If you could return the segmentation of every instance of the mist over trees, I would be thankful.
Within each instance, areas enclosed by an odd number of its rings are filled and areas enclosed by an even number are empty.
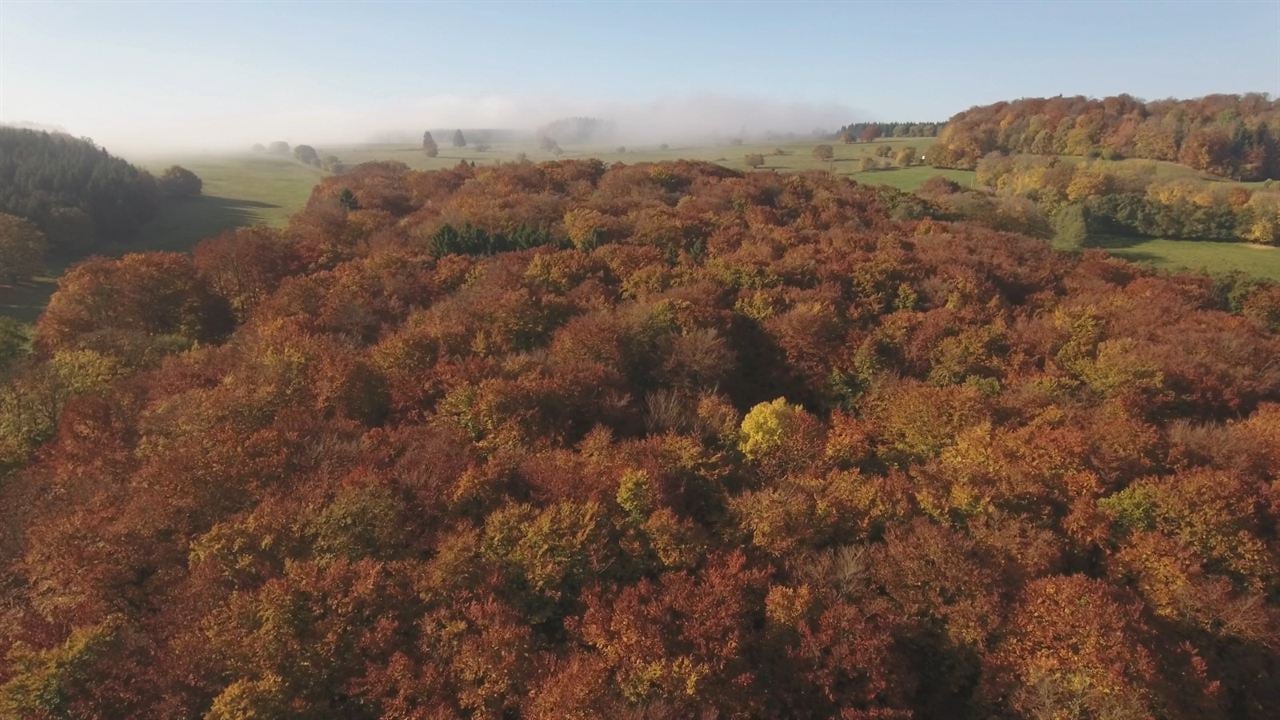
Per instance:
[[[0,126],[0,211],[25,218],[35,224],[47,238],[51,251],[69,257],[85,253],[109,243],[128,240],[141,224],[152,218],[158,209],[160,192],[153,176],[110,154],[88,141],[58,134]]]
[[[461,129],[456,129],[452,137],[452,145],[457,148],[465,147],[467,143],[466,139]]]
[[[0,716],[12,717],[249,718],[756,718],[1059,717],[1181,717],[1264,720],[1280,702],[1276,469],[1280,452],[1280,288],[1158,273],[1094,252],[1059,254],[1041,240],[949,219],[934,200],[818,174],[742,173],[694,161],[624,166],[572,161],[419,172],[385,161],[323,179],[286,228],[243,228],[203,242],[191,256],[160,252],[84,263],[66,275],[34,334],[35,351],[0,390]],[[959,189],[943,179],[928,185],[939,197]]]
[[[309,145],[301,144],[293,147],[293,155],[295,159],[301,163],[318,167],[320,164],[320,157],[315,148]]]
[[[870,142],[880,137],[889,138],[918,137],[935,137],[944,123],[922,122],[860,122],[846,126],[842,126],[835,136],[846,143],[863,142]]]
[[[558,119],[540,127],[534,132],[538,138],[550,138],[560,144],[586,144],[606,142],[616,135],[616,124],[606,119],[592,117],[570,117]]]
[[[541,151],[550,153],[557,156],[561,155],[563,151],[558,142],[553,137],[547,136],[543,136],[538,139],[538,146]]]
[[[427,157],[437,157],[439,152],[438,146],[430,131],[425,131],[422,140],[422,148]]]
[[[1095,156],[1109,159],[1140,158],[1178,162],[1217,175],[1242,180],[1280,179],[1280,102],[1261,94],[1212,95],[1197,99],[1142,102],[1126,94],[1097,100],[1078,96],[1019,100],[971,108],[953,117],[944,127],[930,153],[930,161],[938,167],[972,168],[990,152]]]

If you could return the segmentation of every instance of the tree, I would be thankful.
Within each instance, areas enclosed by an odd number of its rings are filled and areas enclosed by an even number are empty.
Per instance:
[[[269,144],[268,151],[274,154],[285,155],[289,153],[291,148],[288,142],[282,141],[274,141]]]
[[[457,129],[452,138],[452,146],[460,148],[465,147],[467,143],[465,138],[461,129]]]
[[[1134,610],[1117,602],[1106,584],[1080,576],[1043,578],[1030,583],[1013,614],[1007,636],[989,659],[994,671],[987,676],[993,693],[1005,698],[1010,710],[1021,716],[1035,718],[1078,717],[1148,717],[1156,707],[1154,658],[1140,640],[1146,630]]]
[[[878,164],[875,158],[870,156],[863,156],[859,162],[859,168],[861,172],[867,172],[877,168]]]
[[[864,142],[869,143],[880,137],[880,128],[878,124],[872,123],[863,128],[859,134],[858,138],[860,142]]]
[[[815,159],[826,162],[831,162],[834,157],[834,151],[831,145],[825,144],[820,144],[813,148],[812,154]]]
[[[425,131],[423,135],[422,148],[427,157],[437,157],[439,152],[437,144],[430,131]]]
[[[0,317],[0,378],[21,357],[25,354],[28,343],[27,330],[22,324],[12,318]]]
[[[562,151],[556,140],[549,136],[543,136],[539,138],[539,149],[545,152],[551,153],[554,155],[560,155]]]
[[[305,145],[298,145],[293,148],[293,154],[296,160],[305,164],[316,166],[320,166],[320,157],[313,146]]]
[[[27,280],[41,271],[47,246],[46,238],[34,224],[14,215],[0,213],[0,282],[9,283]]]
[[[196,273],[189,256],[180,253],[127,254],[118,260],[92,259],[74,267],[61,277],[58,288],[36,327],[36,345],[50,350],[71,346],[82,336],[110,330],[139,333],[152,337],[168,335],[190,341],[207,341],[218,337],[228,330],[230,315],[224,300],[212,294]]]
[[[1054,242],[1058,247],[1066,249],[1078,249],[1088,246],[1088,230],[1087,213],[1083,205],[1078,203],[1061,206],[1053,216],[1053,223]]]
[[[198,273],[214,292],[226,299],[239,319],[245,319],[254,308],[276,290],[284,280],[302,269],[303,261],[298,245],[288,241],[276,230],[262,226],[231,230],[200,242],[193,251],[193,262]]]
[[[769,468],[794,468],[806,462],[821,433],[821,429],[812,416],[800,406],[787,403],[785,398],[779,397],[772,401],[757,404],[743,418],[740,430],[740,449],[747,458]]]
[[[744,161],[747,166],[753,169],[761,167],[765,164],[765,157],[761,154],[754,153],[745,155]]]
[[[1250,242],[1273,245],[1280,245],[1280,192],[1257,192],[1253,193],[1242,214],[1244,220],[1242,238]]]
[[[908,167],[916,163],[917,151],[915,147],[911,146],[907,146],[898,150],[894,157],[895,164],[900,167]]]
[[[174,165],[167,169],[160,177],[157,182],[162,193],[168,198],[187,198],[198,197],[202,191],[202,180],[193,172],[180,166]]]
[[[51,252],[66,257],[78,257],[91,250],[97,241],[97,234],[92,216],[80,207],[56,207],[51,209],[48,216],[43,222],[43,230],[48,238]]]

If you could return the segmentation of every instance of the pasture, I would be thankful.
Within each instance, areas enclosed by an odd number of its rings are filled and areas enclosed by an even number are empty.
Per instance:
[[[745,162],[746,155],[760,154],[765,164],[755,171],[797,172],[820,171],[848,177],[858,182],[889,185],[907,191],[913,190],[930,177],[943,175],[966,186],[972,185],[973,172],[959,170],[939,170],[926,165],[907,168],[860,170],[860,160],[889,145],[890,153],[909,146],[926,155],[935,138],[889,138],[870,143],[847,144],[814,140],[780,142],[706,145],[645,146],[629,148],[582,146],[568,146],[557,156],[529,144],[495,144],[483,152],[471,146],[460,148],[441,146],[439,157],[427,158],[419,146],[406,144],[328,146],[317,149],[323,154],[334,154],[349,164],[379,160],[397,160],[415,169],[424,170],[449,168],[464,160],[481,165],[514,161],[522,154],[531,161],[597,158],[606,163],[631,163],[688,160],[712,162],[741,171],[752,171]],[[829,143],[834,151],[832,161],[819,160],[813,156],[813,147]]]
[[[1095,244],[1114,255],[1163,270],[1188,270],[1214,274],[1237,272],[1280,282],[1280,247],[1258,245],[1245,243],[1143,238],[1107,238]]]
[[[816,170],[851,176],[878,174],[892,174],[894,170],[859,172],[858,161],[886,145],[893,151],[910,145],[925,155],[934,138],[891,138],[869,143],[848,144],[815,140],[696,145],[646,146],[627,148],[596,146],[565,146],[559,156],[540,149],[534,143],[496,143],[483,151],[476,150],[474,144],[458,149],[441,143],[438,157],[428,158],[417,144],[371,144],[316,147],[321,154],[334,154],[347,164],[381,160],[396,160],[418,170],[449,168],[464,160],[480,165],[514,161],[523,153],[530,161],[539,162],[548,160],[597,158],[606,163],[620,162],[629,163],[687,160],[714,162],[741,171],[751,170],[744,161],[747,154],[764,155],[765,165],[759,169],[792,172]],[[835,152],[831,162],[816,159],[811,152],[817,144],[830,144]]]
[[[202,197],[166,204],[158,217],[145,226],[135,242],[120,250],[127,251],[139,248],[154,250],[188,250],[200,240],[231,228],[254,224],[283,225],[291,215],[304,205],[313,187],[324,175],[322,171],[285,157],[246,153],[242,155],[197,155],[146,159],[139,164],[157,175],[170,165],[179,164],[196,173],[203,181]]]

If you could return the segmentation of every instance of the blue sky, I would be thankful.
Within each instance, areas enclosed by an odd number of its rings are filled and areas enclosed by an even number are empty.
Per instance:
[[[747,129],[803,130],[862,119],[943,119],[971,105],[1025,96],[1128,93],[1147,98],[1252,91],[1280,94],[1280,2],[868,3],[290,3],[93,3],[0,1],[0,120],[56,124],[109,145],[238,144],[249,138],[284,132],[327,140],[354,140],[422,126],[525,124],[568,114],[630,114],[636,126],[672,123],[677,114],[726,132]]]

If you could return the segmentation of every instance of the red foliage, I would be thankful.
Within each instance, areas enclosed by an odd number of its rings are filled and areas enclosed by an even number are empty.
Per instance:
[[[559,161],[420,173],[386,162],[327,179],[285,230],[239,230],[202,243],[193,258],[162,253],[91,261],[69,272],[38,328],[38,353],[0,393],[0,716],[23,717],[683,718],[687,717],[1132,716],[1269,717],[1277,699],[1277,523],[1280,519],[1280,374],[1272,288],[1226,293],[1204,278],[1158,275],[1096,253],[1061,255],[1041,241],[964,224],[890,219],[909,199],[823,175],[747,174],[690,162],[625,166]],[[1050,101],[1036,112],[1103,142],[1109,116],[1135,144],[1146,136],[1126,103],[1084,114]]]

